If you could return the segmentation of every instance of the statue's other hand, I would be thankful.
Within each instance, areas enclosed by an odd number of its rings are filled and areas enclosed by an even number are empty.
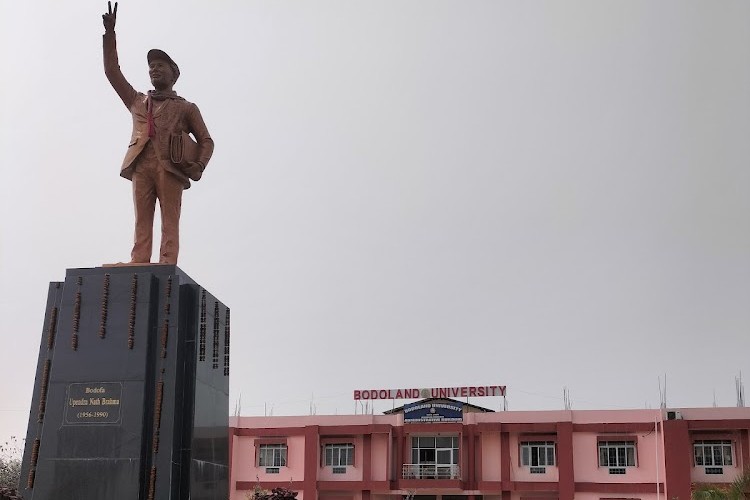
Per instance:
[[[116,1],[114,7],[113,11],[111,1],[108,1],[108,12],[102,15],[103,22],[106,32],[113,32],[115,27],[118,4]]]
[[[196,162],[190,162],[189,166],[184,169],[186,175],[193,181],[197,181],[201,179],[204,168],[200,163]]]

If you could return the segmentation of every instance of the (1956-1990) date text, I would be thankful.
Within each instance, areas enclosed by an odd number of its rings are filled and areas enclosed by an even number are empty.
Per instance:
[[[109,416],[109,412],[103,411],[83,411],[77,413],[76,416],[78,418],[106,418]]]

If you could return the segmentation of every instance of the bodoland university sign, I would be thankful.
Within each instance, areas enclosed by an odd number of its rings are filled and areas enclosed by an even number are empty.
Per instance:
[[[410,388],[388,389],[374,389],[354,390],[354,400],[398,399],[441,398],[491,397],[493,396],[506,397],[506,386],[494,385],[487,386],[473,386],[430,388]]]

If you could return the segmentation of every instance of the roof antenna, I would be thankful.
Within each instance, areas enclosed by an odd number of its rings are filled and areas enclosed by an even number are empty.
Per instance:
[[[744,392],[744,385],[742,381],[742,376],[740,371],[739,377],[735,377],[736,393],[736,399],[737,399],[736,403],[737,407],[745,407]]]
[[[317,407],[314,403],[314,393],[311,393],[311,398],[309,406],[309,414],[312,415],[316,415],[317,413]]]
[[[234,414],[235,417],[239,417],[241,412],[241,394],[240,392],[239,397],[235,405],[235,409]]]
[[[664,374],[664,382],[662,386],[661,377],[658,378],[659,387],[660,403],[660,409],[666,409],[667,405],[666,374]]]
[[[572,406],[570,398],[570,394],[568,389],[565,385],[563,388],[564,408],[566,410],[571,410]]]

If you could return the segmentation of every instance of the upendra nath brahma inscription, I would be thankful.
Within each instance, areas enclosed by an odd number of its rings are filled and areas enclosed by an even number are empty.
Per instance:
[[[105,383],[73,383],[68,386],[68,394],[65,415],[65,425],[98,424],[116,424],[120,422],[121,411],[121,404],[122,384],[118,382],[107,382]]]

